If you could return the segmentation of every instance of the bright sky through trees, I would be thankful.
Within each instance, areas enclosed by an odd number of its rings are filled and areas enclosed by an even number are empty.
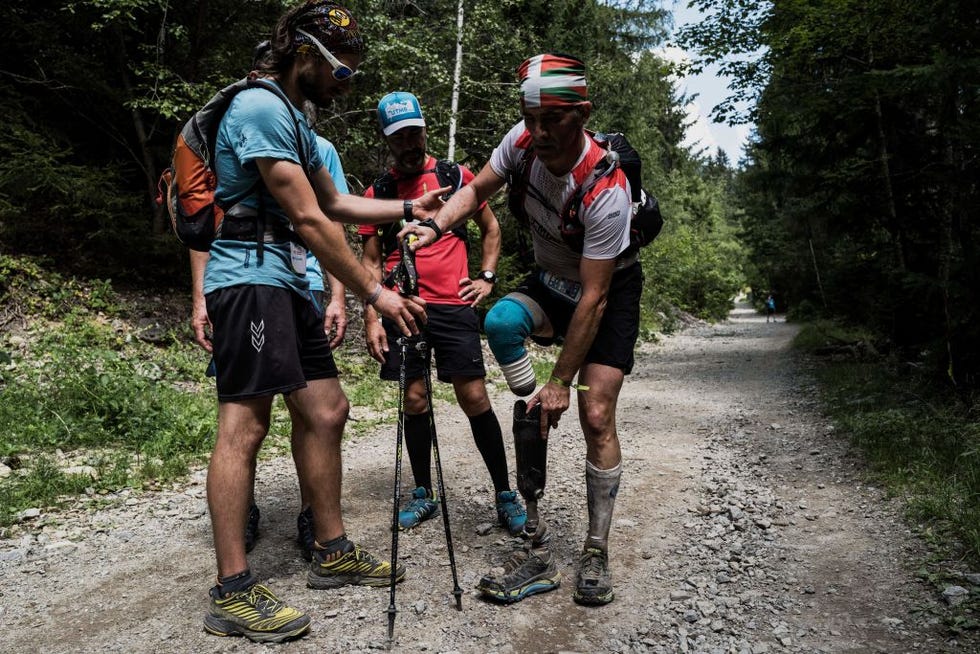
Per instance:
[[[710,155],[719,147],[724,150],[732,164],[737,164],[743,148],[753,125],[730,126],[726,124],[712,122],[710,117],[711,109],[730,94],[725,77],[719,76],[717,66],[711,66],[700,74],[686,77],[679,81],[678,89],[684,94],[698,96],[686,107],[691,123],[684,144],[698,148],[707,148]],[[664,0],[665,6],[673,11],[675,30],[685,24],[697,22],[700,15],[698,11],[687,7],[688,0]],[[672,61],[680,62],[690,59],[686,52],[676,47],[669,46],[660,50],[659,54]]]

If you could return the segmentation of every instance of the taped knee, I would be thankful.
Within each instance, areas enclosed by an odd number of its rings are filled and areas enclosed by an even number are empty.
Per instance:
[[[533,327],[533,319],[530,311],[520,302],[509,297],[504,297],[493,306],[486,316],[484,326],[489,346],[500,366],[508,385],[515,394],[524,396],[533,392],[536,384],[533,370],[525,345],[526,338],[531,334]]]

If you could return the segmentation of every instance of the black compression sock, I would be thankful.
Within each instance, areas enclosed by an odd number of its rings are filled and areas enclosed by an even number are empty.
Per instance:
[[[508,469],[500,424],[493,410],[489,409],[482,414],[468,418],[471,425],[474,441],[483,458],[494,485],[495,494],[510,489],[508,478]]]
[[[424,488],[431,491],[432,486],[431,471],[431,456],[432,442],[430,428],[430,412],[413,415],[405,414],[405,442],[416,486]]]

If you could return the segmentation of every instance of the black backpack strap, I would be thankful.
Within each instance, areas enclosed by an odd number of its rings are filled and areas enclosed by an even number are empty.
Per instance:
[[[300,122],[295,113],[291,101],[277,85],[257,78],[246,78],[221,90],[213,102],[221,95],[221,105],[217,107],[223,115],[230,106],[232,100],[241,91],[253,88],[260,88],[272,93],[284,103],[288,114],[293,122],[296,141],[297,155],[305,175],[312,182],[312,174],[306,144]],[[264,257],[265,232],[267,227],[265,202],[262,192],[264,184],[260,175],[255,183],[242,193],[222,204],[223,209],[228,210],[255,192],[257,200],[257,214],[255,222],[255,238],[257,245],[257,253],[258,265],[262,264]],[[216,150],[217,135],[220,118],[213,120],[214,132],[205,136],[210,157]],[[288,231],[289,239],[305,246],[298,234],[288,227],[288,223],[282,231]]]
[[[584,247],[584,226],[581,219],[581,213],[584,199],[590,190],[595,186],[598,181],[611,174],[619,167],[619,154],[614,150],[606,148],[606,155],[597,162],[582,184],[578,186],[561,211],[561,231],[563,239],[569,247],[578,252],[582,251]],[[596,140],[600,146],[604,146],[605,142]]]
[[[435,168],[420,170],[416,175],[434,173],[441,187],[449,186],[453,189],[442,198],[446,199],[462,187],[462,171],[459,165],[454,162],[443,160],[437,160]],[[398,199],[398,181],[390,170],[377,177],[372,185],[373,197],[381,199]],[[379,236],[382,240],[382,255],[384,260],[398,248],[397,234],[400,230],[400,225],[396,223],[388,223],[377,226]],[[468,245],[466,225],[464,224],[450,231]],[[402,177],[406,180],[414,176]]]
[[[461,166],[458,163],[446,160],[437,160],[435,171],[440,187],[451,187],[450,191],[442,197],[445,201],[463,187],[463,175]],[[451,232],[462,241],[467,248],[469,247],[467,224],[465,220],[462,224],[452,229]]]
[[[382,250],[382,262],[398,248],[397,234],[400,229],[397,222],[376,225],[378,236],[381,240]],[[380,199],[397,199],[397,181],[391,171],[387,171],[374,180],[372,185],[373,197]]]

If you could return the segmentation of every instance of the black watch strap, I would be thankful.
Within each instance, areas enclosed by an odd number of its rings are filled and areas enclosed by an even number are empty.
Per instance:
[[[419,222],[418,225],[432,229],[435,233],[435,241],[442,237],[443,232],[438,226],[435,222],[431,217]]]
[[[409,199],[405,199],[403,203],[403,214],[405,222],[409,222],[413,220],[413,201]]]
[[[498,278],[496,274],[490,270],[483,270],[479,273],[478,277],[483,280],[491,284],[495,284]]]

